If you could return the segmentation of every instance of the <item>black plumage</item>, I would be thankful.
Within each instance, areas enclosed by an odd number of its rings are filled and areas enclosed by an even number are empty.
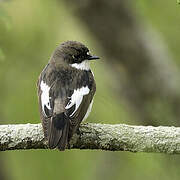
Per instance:
[[[78,69],[72,65],[76,64],[79,67],[84,61],[88,61],[94,59],[98,59],[98,56],[91,56],[87,47],[82,44],[78,42],[73,41],[69,41],[64,43],[57,47],[52,56],[48,64],[44,69],[40,75],[38,81],[38,89],[39,103],[40,115],[42,122],[45,138],[48,142],[48,145],[50,149],[57,148],[64,151],[67,145],[75,131],[78,129],[81,122],[85,116],[95,93],[96,87],[93,75],[90,69],[81,69],[83,68]],[[75,98],[76,102],[77,103],[73,104]]]

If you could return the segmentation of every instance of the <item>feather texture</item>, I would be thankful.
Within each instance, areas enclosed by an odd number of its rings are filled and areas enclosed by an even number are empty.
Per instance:
[[[75,89],[71,97],[69,97],[70,99],[68,103],[65,108],[65,109],[69,109],[70,108],[74,105],[75,105],[75,109],[74,110],[70,115],[70,117],[72,117],[79,107],[82,101],[83,97],[83,96],[88,94],[90,90],[89,89],[87,85],[86,87],[82,87],[79,89]]]
[[[92,107],[92,101],[96,86],[95,87],[95,82],[91,71],[86,71],[78,70],[72,67],[67,75],[67,70],[60,69],[58,72],[53,70],[50,65],[44,69],[39,77],[38,86],[39,105],[40,109],[40,115],[42,122],[45,138],[48,142],[49,149],[57,148],[60,150],[65,150],[71,138],[78,128],[83,119],[87,118],[88,114],[88,109],[92,109],[89,107],[90,103]],[[74,78],[73,73],[75,71],[77,75],[76,79]]]
[[[41,91],[42,91],[41,95],[41,99],[42,109],[45,114],[46,116],[47,114],[47,109],[51,110],[49,109],[51,109],[50,103],[50,99],[49,92],[50,88],[45,82],[41,81],[40,86]]]
[[[65,150],[66,145],[68,140],[69,121],[67,117],[63,114],[65,113],[63,113],[53,116],[50,121],[51,121],[50,125],[51,125],[48,137],[48,144],[50,149],[53,149],[57,147],[60,149],[58,150]]]

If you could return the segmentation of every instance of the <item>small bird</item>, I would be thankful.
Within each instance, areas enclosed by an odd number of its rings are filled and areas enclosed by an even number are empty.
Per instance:
[[[39,77],[37,85],[38,89],[39,104],[40,116],[42,123],[45,138],[48,143],[48,147],[51,149],[57,148],[62,151],[66,149],[72,136],[78,129],[82,121],[87,118],[91,110],[93,102],[93,97],[96,90],[96,86],[93,74],[90,68],[90,61],[92,60],[99,59],[99,57],[91,55],[88,48],[80,42],[72,41],[68,41],[61,44],[56,48],[51,57],[48,64],[44,68]]]

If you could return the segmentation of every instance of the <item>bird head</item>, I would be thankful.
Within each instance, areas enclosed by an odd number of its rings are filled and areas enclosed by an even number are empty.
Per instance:
[[[53,59],[58,63],[57,61],[59,61],[59,63],[64,63],[64,62],[70,65],[75,65],[73,64],[79,65],[86,61],[86,62],[92,60],[99,59],[99,57],[98,56],[94,56],[90,54],[89,50],[86,46],[79,42],[75,41],[66,41],[58,46],[54,52],[52,58]]]

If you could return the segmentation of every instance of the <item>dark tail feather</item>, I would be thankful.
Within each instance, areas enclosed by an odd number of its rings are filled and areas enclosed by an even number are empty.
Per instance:
[[[58,149],[61,151],[65,150],[67,143],[68,145],[68,141],[69,127],[69,120],[65,125],[64,130],[63,130],[61,138],[58,144]]]
[[[56,116],[52,117],[50,121],[51,121],[50,126],[48,140],[48,144],[50,149],[54,149],[54,148],[58,147],[59,150],[65,150],[67,144],[68,138],[69,126],[69,122],[68,118],[63,114],[65,113],[60,113],[62,114],[57,114]]]

